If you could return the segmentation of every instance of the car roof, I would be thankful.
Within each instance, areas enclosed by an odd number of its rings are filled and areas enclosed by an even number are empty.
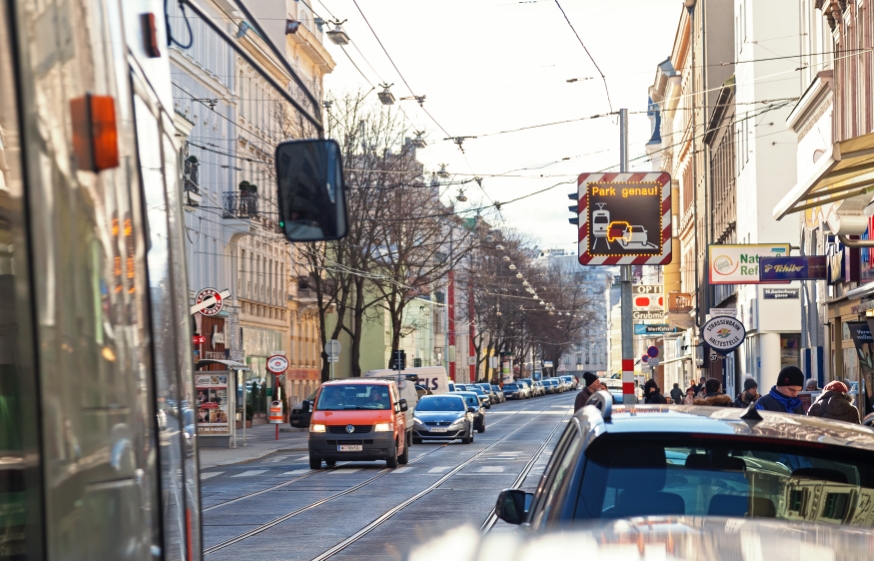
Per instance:
[[[474,397],[478,397],[478,393],[477,395],[476,392],[468,391],[457,391],[455,392],[451,392],[452,394],[461,395],[465,395]]]
[[[575,414],[583,427],[603,422],[601,433],[617,434],[654,433],[693,433],[705,435],[739,436],[847,446],[874,452],[874,430],[858,425],[793,414],[764,411],[758,411],[761,421],[741,419],[747,410],[741,408],[682,405],[628,405],[617,404],[612,406],[611,418],[603,420],[600,411],[593,406],[586,406]]]
[[[341,385],[347,385],[351,384],[362,385],[388,385],[396,383],[392,380],[389,380],[377,378],[358,378],[352,379],[345,379],[333,380],[322,383],[322,386]]]
[[[461,398],[463,392],[449,392],[444,394],[433,394],[421,396],[419,399],[419,403],[424,400],[440,398],[447,397],[456,397]]]

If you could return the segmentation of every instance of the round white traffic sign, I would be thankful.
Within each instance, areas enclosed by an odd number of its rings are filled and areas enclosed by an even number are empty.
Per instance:
[[[208,299],[214,298],[214,302],[210,305],[200,310],[200,313],[205,316],[214,316],[221,312],[223,305],[223,297],[217,289],[211,288],[204,288],[198,292],[195,298],[195,305],[201,304]]]
[[[285,356],[279,355],[274,355],[268,358],[266,366],[268,371],[274,374],[282,374],[287,370],[289,365],[288,361]]]
[[[336,356],[340,354],[341,350],[341,345],[339,341],[335,339],[327,341],[324,347],[325,353],[330,356]]]

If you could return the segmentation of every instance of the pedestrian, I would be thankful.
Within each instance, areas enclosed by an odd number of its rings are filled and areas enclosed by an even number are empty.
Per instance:
[[[704,396],[694,399],[693,405],[697,405],[723,407],[734,407],[733,401],[730,396],[721,392],[721,382],[715,378],[708,378],[705,383],[705,391]]]
[[[597,375],[587,371],[583,373],[583,378],[585,386],[577,395],[575,399],[574,412],[578,411],[585,406],[586,402],[600,389],[600,381]]]
[[[818,417],[857,424],[861,423],[858,409],[853,405],[852,400],[848,394],[849,389],[842,381],[832,381],[823,388],[823,392],[811,406],[807,412],[807,416]]]
[[[817,380],[813,378],[810,378],[805,381],[804,391],[819,391],[818,384]]]
[[[703,392],[705,388],[705,378],[701,377],[698,384],[693,385],[695,394],[697,396]]]
[[[679,387],[679,383],[674,383],[673,388],[670,392],[671,397],[675,405],[676,404],[681,404],[682,402],[683,394]]]
[[[758,389],[757,382],[752,378],[748,378],[744,380],[744,390],[737,397],[735,401],[735,407],[747,408],[755,403],[760,396],[757,390]]]
[[[686,395],[683,401],[683,404],[688,405],[692,405],[694,401],[695,397],[694,387],[689,387],[686,391]]]
[[[803,386],[804,380],[804,373],[797,366],[787,366],[782,369],[778,375],[777,385],[773,386],[768,394],[761,397],[756,401],[756,409],[778,412],[798,414],[804,414],[801,400],[797,397]]]
[[[654,379],[650,379],[645,383],[644,390],[645,397],[643,401],[647,404],[666,404],[667,402],[666,398],[660,393],[660,389]]]

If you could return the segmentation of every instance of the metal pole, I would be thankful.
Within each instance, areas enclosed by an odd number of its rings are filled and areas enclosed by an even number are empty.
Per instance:
[[[634,386],[634,375],[632,305],[632,271],[630,265],[620,265],[621,309],[621,346],[622,366],[623,404],[636,404],[636,396]],[[620,173],[628,172],[628,132],[627,109],[620,109]]]

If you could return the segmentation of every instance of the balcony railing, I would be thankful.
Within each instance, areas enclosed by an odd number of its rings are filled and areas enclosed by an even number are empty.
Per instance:
[[[242,192],[227,192],[223,194],[223,198],[225,217],[230,218],[250,219],[259,217],[259,197],[257,193]]]

